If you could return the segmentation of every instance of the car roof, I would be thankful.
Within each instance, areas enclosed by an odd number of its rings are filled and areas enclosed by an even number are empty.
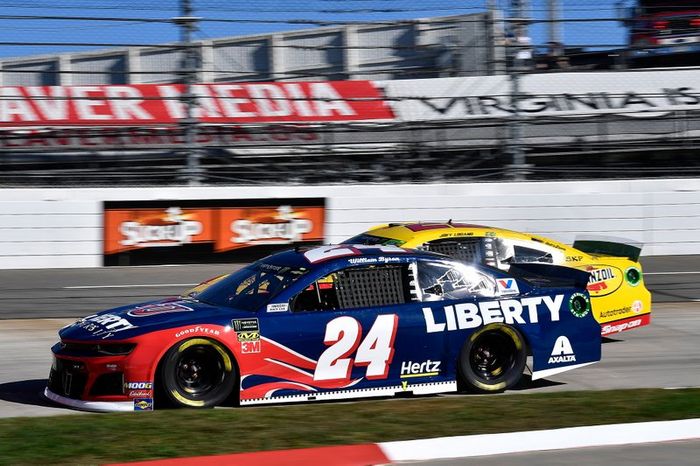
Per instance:
[[[404,241],[408,241],[414,239],[420,239],[426,237],[433,239],[443,234],[452,235],[457,235],[461,233],[474,236],[505,236],[527,240],[531,240],[533,237],[540,238],[534,235],[496,227],[475,224],[455,223],[449,221],[447,222],[424,222],[402,223],[392,223],[375,226],[366,232],[367,234],[381,236]]]
[[[274,254],[261,260],[266,263],[298,267],[307,267],[322,263],[327,264],[338,261],[346,262],[350,258],[374,258],[378,257],[387,258],[398,258],[402,261],[407,259],[424,258],[451,260],[449,257],[433,252],[402,248],[395,246],[373,246],[349,244],[327,245],[312,247],[302,247],[288,250]]]

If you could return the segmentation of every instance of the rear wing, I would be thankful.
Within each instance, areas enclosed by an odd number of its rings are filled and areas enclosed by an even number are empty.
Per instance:
[[[539,287],[574,287],[581,290],[585,290],[588,284],[590,276],[588,272],[578,269],[563,266],[539,263],[519,263],[510,265],[509,274],[515,277],[531,283]]]
[[[632,240],[620,238],[588,236],[586,237],[577,237],[573,244],[574,248],[589,254],[597,254],[618,257],[625,257],[637,262],[640,256],[643,244]]]

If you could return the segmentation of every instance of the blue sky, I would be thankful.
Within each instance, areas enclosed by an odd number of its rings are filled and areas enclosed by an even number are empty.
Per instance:
[[[178,30],[170,24],[138,21],[141,19],[167,19],[178,15],[179,0],[31,0],[0,0],[0,42],[23,42],[117,44],[156,44],[178,40]],[[236,20],[240,22],[203,22],[194,38],[201,39],[319,27],[303,21],[343,22],[348,21],[381,21],[479,12],[485,10],[486,0],[307,0],[303,1],[285,0],[192,0],[196,16],[206,19]],[[564,23],[561,28],[566,45],[625,45],[626,32],[619,22],[613,21]],[[563,18],[613,18],[617,16],[614,0],[561,0]],[[107,47],[51,45],[23,46],[1,45],[0,57],[24,56],[83,50],[102,49]],[[123,19],[128,21],[93,21],[7,18],[9,16],[72,16]],[[546,0],[529,0],[532,18],[546,18]],[[547,41],[546,24],[533,24],[530,34],[537,45]],[[508,0],[495,0],[499,7],[508,5]]]

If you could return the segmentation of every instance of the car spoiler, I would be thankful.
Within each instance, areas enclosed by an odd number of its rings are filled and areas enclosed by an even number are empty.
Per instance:
[[[573,244],[574,248],[590,254],[598,254],[617,257],[625,257],[634,261],[638,261],[642,248],[643,244],[635,241],[621,238],[603,237],[588,236],[586,237],[577,237]]]
[[[540,287],[567,287],[572,286],[580,289],[585,290],[589,282],[590,274],[585,271],[564,266],[539,263],[521,263],[510,265],[509,272],[512,276],[522,279]]]

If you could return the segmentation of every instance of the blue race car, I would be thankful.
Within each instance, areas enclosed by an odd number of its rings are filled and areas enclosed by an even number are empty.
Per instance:
[[[579,270],[540,264],[515,265],[507,272],[485,266],[463,263],[438,254],[404,249],[394,246],[341,245],[285,251],[265,258],[238,271],[200,286],[191,295],[113,309],[84,318],[58,332],[62,340],[53,347],[54,361],[45,395],[59,403],[88,410],[149,410],[156,406],[209,407],[225,403],[256,404],[447,392],[463,389],[479,392],[500,392],[520,381],[528,355],[532,355],[533,380],[594,363],[601,357],[600,327],[591,313],[587,290],[588,274]]]

